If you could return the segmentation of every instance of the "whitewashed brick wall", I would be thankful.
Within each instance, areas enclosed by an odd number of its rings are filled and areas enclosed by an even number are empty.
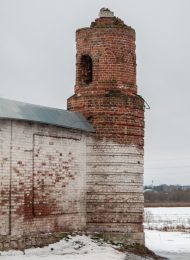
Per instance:
[[[59,127],[27,122],[4,120],[0,120],[0,160],[1,164],[0,173],[0,235],[9,235],[16,236],[33,233],[43,233],[55,231],[66,231],[83,230],[86,226],[86,135],[79,131],[69,130]]]
[[[143,224],[143,150],[125,144],[121,145],[112,141],[98,140],[79,131],[69,130],[59,127],[27,122],[4,120],[0,120],[0,194],[0,236],[18,236],[53,232],[85,230],[92,232],[98,232],[110,235],[110,239],[121,240],[144,243]]]
[[[143,150],[138,149],[134,146],[130,146],[125,144],[121,145],[111,141],[106,141],[106,139],[99,141],[92,138],[88,140],[87,149],[87,227],[90,232],[100,232],[106,234],[113,240],[144,243],[143,222],[143,171]]]

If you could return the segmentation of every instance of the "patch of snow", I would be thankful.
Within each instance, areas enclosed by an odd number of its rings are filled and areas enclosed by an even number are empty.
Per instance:
[[[179,252],[186,253],[190,253],[190,233],[174,232],[167,232],[152,230],[145,230],[145,240],[146,246],[150,249],[155,252],[162,252],[160,251],[172,252],[181,253]]]
[[[173,208],[167,207],[169,208],[145,208],[145,220],[144,227],[150,229],[156,229],[154,230],[149,230],[145,229],[145,240],[146,246],[157,254],[166,257],[171,260],[190,260],[190,233],[188,233],[190,225],[190,207],[177,207]],[[182,226],[186,232],[172,232],[156,231],[161,230],[165,228],[170,229],[169,230],[173,228],[179,230]]]
[[[104,243],[103,241],[93,241],[91,238],[84,235],[82,236],[76,235],[78,236],[68,236],[68,239],[64,239],[57,243],[49,245],[49,246],[41,248],[34,248],[25,250],[25,255],[20,251],[16,251],[0,252],[1,256],[1,260],[38,260],[43,258],[45,260],[76,260],[120,260],[125,258],[125,254],[116,250],[112,245]]]
[[[150,229],[162,229],[166,227],[169,228],[178,228],[182,227],[186,228],[190,228],[190,207],[160,207],[156,208],[145,208],[144,213],[145,218],[144,227]]]

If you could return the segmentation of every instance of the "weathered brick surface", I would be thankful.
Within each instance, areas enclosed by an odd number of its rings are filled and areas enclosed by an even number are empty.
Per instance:
[[[104,237],[115,241],[129,243],[135,242],[144,243],[143,222],[143,169],[144,137],[144,100],[137,94],[136,77],[135,31],[110,13],[110,17],[101,17],[91,24],[90,28],[79,29],[76,34],[77,54],[75,94],[68,99],[68,110],[81,112],[95,128],[96,132],[88,135],[82,132],[53,126],[14,120],[0,120],[0,175],[0,249],[20,248],[38,245],[43,245],[56,240],[56,237],[42,234],[77,231],[100,232]]]
[[[81,68],[80,63],[81,55],[88,54],[92,58],[93,62],[93,80],[90,85],[91,89],[99,93],[99,92],[110,88],[110,86],[120,86],[132,93],[136,93],[136,66],[135,43],[135,32],[132,28],[118,23],[118,24],[114,26],[111,24],[114,18],[98,18],[94,24],[92,24],[90,28],[79,29],[76,33],[77,53],[76,90],[76,94],[82,91],[86,92],[86,85],[82,83],[81,78]],[[81,86],[84,86],[83,90],[80,89]]]
[[[68,99],[68,110],[79,111],[84,114],[86,118],[90,121],[96,130],[96,138],[104,138],[111,139],[118,143],[131,145],[135,145],[143,150],[144,140],[144,102],[142,98],[137,95],[136,76],[135,31],[130,27],[126,25],[119,19],[115,17],[101,17],[91,24],[90,28],[79,29],[76,33],[76,45],[77,53],[75,94]],[[84,55],[88,55],[92,60],[92,81],[87,84],[84,80],[83,64],[81,60]],[[91,68],[87,68],[86,75]]]
[[[128,146],[125,144],[121,145],[112,141],[109,142],[104,140],[89,139],[87,145],[87,226],[89,231],[96,232],[110,233],[109,236],[111,238],[111,232],[117,232],[117,239],[119,239],[119,232],[120,234],[120,241],[122,241],[124,236],[127,234],[131,236],[135,233],[139,233],[143,231],[142,223],[143,221],[143,150],[133,146]],[[139,242],[140,240],[133,240],[133,242]],[[141,239],[141,243],[143,243],[144,239]]]
[[[6,239],[9,237],[54,232],[83,230],[86,226],[86,139],[83,133],[52,126],[43,125],[31,123],[7,120],[0,120],[0,151],[1,173],[0,190],[1,194],[0,199],[0,237]]]
[[[10,121],[4,121],[3,123],[3,127],[0,127],[0,167],[1,165],[0,172],[0,223],[0,234],[3,235],[8,235],[9,233],[9,213],[10,207],[9,203],[10,195],[9,191],[10,189],[10,174],[9,175],[6,173],[10,173],[10,153],[11,146],[10,142],[11,130],[10,124],[11,125]]]
[[[115,17],[102,17],[95,20],[89,28],[79,29],[76,33],[76,45],[77,53],[75,94],[68,99],[68,109],[74,111],[80,111],[91,123],[97,132],[93,137],[88,139],[87,148],[87,227],[89,232],[100,232],[112,238],[116,237],[120,241],[125,240],[144,243],[143,228],[143,161],[144,133],[144,101],[137,93],[136,76],[135,32],[132,28],[126,25],[119,19]],[[81,59],[85,56],[91,57],[92,63],[85,66]]]
[[[34,208],[34,212],[35,216],[64,214],[65,211],[68,214],[74,214],[78,213],[79,201],[75,198],[80,198],[80,186],[78,186],[79,177],[82,180],[86,169],[84,163],[79,166],[79,162],[78,160],[84,152],[82,148],[80,139],[67,138],[54,136],[34,135]],[[69,199],[62,199],[67,197]]]

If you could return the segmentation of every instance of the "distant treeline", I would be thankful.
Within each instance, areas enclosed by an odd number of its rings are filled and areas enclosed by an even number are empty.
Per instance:
[[[175,190],[190,190],[190,185],[171,185],[161,184],[163,185],[154,186],[150,185],[146,185],[144,186],[144,190],[149,190],[160,191],[165,192]]]
[[[163,205],[170,206],[190,206],[190,186],[169,185],[161,185],[159,186],[152,187],[148,186],[145,186],[144,198],[145,202],[145,206],[165,206]]]

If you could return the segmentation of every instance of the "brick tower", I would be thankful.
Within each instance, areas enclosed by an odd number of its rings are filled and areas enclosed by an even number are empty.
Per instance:
[[[77,51],[76,60],[76,77],[75,94],[68,99],[68,110],[81,112],[89,121],[93,126],[96,132],[90,136],[87,145],[87,229],[90,232],[99,232],[110,239],[117,241],[137,242],[144,243],[143,223],[143,162],[144,128],[144,100],[137,94],[136,77],[135,31],[120,19],[114,16],[113,12],[106,8],[102,8],[99,14],[99,18],[92,22],[90,27],[77,30],[76,35],[76,45]]]

